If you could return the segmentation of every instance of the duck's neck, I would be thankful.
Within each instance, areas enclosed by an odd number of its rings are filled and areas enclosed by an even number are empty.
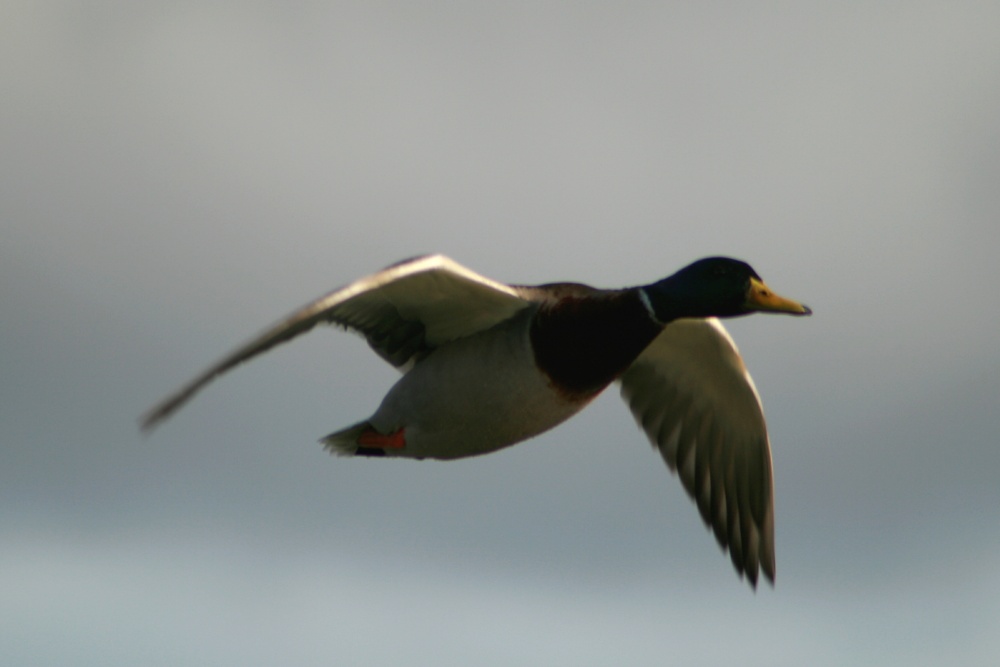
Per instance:
[[[652,318],[663,326],[680,318],[705,318],[715,316],[735,315],[735,312],[730,313],[734,306],[726,302],[721,305],[715,295],[698,291],[687,281],[671,276],[655,283],[635,289],[641,296]]]
[[[590,396],[600,391],[620,376],[659,333],[663,325],[652,317],[649,309],[638,290],[625,290],[620,292],[602,293],[578,297],[569,297],[541,306],[532,322],[530,334],[537,365],[562,391],[577,396]]]

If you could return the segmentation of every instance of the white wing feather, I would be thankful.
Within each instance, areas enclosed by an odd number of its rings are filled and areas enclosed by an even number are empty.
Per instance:
[[[682,319],[669,324],[621,377],[622,394],[642,428],[672,470],[678,473],[686,490],[696,502],[703,518],[723,548],[728,548],[735,567],[755,584],[759,567],[772,582],[775,574],[772,463],[761,401],[735,345],[718,319]]]
[[[443,343],[487,329],[505,320],[532,303],[530,292],[488,279],[441,255],[430,255],[400,262],[321,297],[297,310],[236,350],[149,411],[141,420],[143,430],[149,430],[180,408],[215,377],[281,343],[286,342],[322,323],[336,324],[362,333],[377,353],[397,368],[405,369],[422,355]]]

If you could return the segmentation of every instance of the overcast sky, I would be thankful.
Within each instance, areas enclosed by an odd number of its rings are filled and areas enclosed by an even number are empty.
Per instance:
[[[1000,662],[1000,355],[996,347],[1000,232],[1000,7],[995,3],[789,3],[764,9],[744,3],[244,3],[230,7],[184,2],[7,2],[0,11],[0,663],[7,665],[715,665],[986,665]],[[149,438],[140,437],[136,419],[146,408],[239,343],[305,301],[394,261],[438,251],[494,279],[522,283],[573,280],[609,287],[652,281],[706,254],[730,254],[750,261],[775,290],[813,306],[812,319],[753,316],[729,324],[763,395],[771,434],[776,481],[777,585],[753,591],[737,578],[684,493],[641,434],[613,388],[581,415],[544,436],[490,456],[450,463],[337,459],[324,454],[316,439],[371,414],[396,375],[356,335],[320,330],[227,375]]]

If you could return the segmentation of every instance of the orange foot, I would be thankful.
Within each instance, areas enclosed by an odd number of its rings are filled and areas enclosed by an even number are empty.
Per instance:
[[[372,428],[368,428],[358,436],[357,444],[364,447],[376,447],[386,449],[400,449],[406,446],[405,436],[403,427],[395,432],[387,435],[379,433]]]

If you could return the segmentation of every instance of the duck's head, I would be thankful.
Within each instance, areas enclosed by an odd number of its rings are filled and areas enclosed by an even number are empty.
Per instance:
[[[768,287],[750,265],[742,261],[725,257],[711,257],[696,261],[672,275],[643,288],[656,319],[663,323],[686,317],[734,317],[757,312],[783,313],[797,315],[809,315],[812,311],[807,306],[778,295]]]

